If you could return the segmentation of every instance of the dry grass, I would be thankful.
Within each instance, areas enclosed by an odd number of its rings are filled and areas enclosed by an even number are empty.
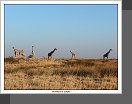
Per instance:
[[[76,59],[72,60],[68,59],[52,59],[50,60],[42,58],[38,59],[37,58],[29,59],[24,59],[6,58],[5,61],[5,89],[8,90],[42,90],[85,90],[83,89],[92,90],[98,89],[102,90],[106,89],[110,89],[114,90],[118,88],[118,83],[117,85],[118,77],[118,67],[117,69],[118,64],[116,59],[107,60],[91,59]]]

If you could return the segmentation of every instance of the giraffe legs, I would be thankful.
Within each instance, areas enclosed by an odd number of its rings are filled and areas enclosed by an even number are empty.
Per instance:
[[[26,58],[25,57],[25,54],[22,53],[22,55],[21,53],[22,57]]]
[[[105,56],[103,56],[103,59],[105,59]]]
[[[25,52],[22,50],[20,53],[19,51],[17,52],[15,51],[14,55],[15,53],[15,58],[20,58],[22,55],[22,57],[26,57]]]
[[[103,60],[106,59],[107,57],[108,60],[108,56],[107,55],[106,58],[105,57],[105,56],[103,56]]]
[[[71,59],[75,59],[75,55],[72,55]]]
[[[17,56],[16,51],[15,53],[14,51],[15,57],[16,59]]]
[[[73,58],[73,54],[71,58],[72,60]]]
[[[48,59],[52,59],[52,56],[48,56]]]
[[[74,60],[76,58],[74,54]]]
[[[19,55],[19,53],[15,51],[14,55],[15,53],[15,57],[16,59]]]

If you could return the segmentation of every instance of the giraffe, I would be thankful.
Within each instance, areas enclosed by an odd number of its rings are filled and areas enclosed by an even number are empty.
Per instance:
[[[52,54],[58,49],[55,48],[54,50],[49,53],[48,54],[48,59],[53,57],[52,56]]]
[[[25,57],[26,56],[24,50],[20,50],[16,49],[13,47],[12,47],[14,51],[15,57],[21,57],[19,56]]]
[[[75,53],[74,53],[70,51],[71,55],[72,55],[71,59],[75,58]]]
[[[32,53],[33,57],[35,54],[34,50],[34,46],[32,46]]]
[[[33,58],[35,56],[34,47],[35,46],[32,46],[32,50],[31,55],[28,56],[28,58]]]
[[[26,56],[25,52],[23,51],[25,50],[19,50],[21,56],[25,58]]]
[[[108,56],[111,50],[112,50],[111,48],[108,52],[103,55],[103,59],[105,59],[105,56],[108,60]]]
[[[14,51],[15,57],[21,56],[20,55],[20,54],[19,50],[18,50],[13,47],[12,47]]]

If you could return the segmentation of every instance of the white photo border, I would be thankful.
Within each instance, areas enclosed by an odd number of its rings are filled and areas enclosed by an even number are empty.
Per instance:
[[[0,93],[5,94],[122,94],[122,2],[118,0],[119,1],[114,0],[116,1],[1,1],[1,65],[0,69],[1,79]],[[117,33],[118,37],[118,90],[4,90],[4,5],[6,4],[61,4],[59,5],[64,4],[117,4],[118,6],[118,35]]]

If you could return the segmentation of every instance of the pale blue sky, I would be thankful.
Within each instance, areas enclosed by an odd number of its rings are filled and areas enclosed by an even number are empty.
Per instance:
[[[117,58],[117,5],[5,5],[5,55],[6,57],[15,55],[12,49],[13,45],[16,48],[25,50],[27,56],[32,53],[31,52],[31,46],[33,45],[35,48],[36,57],[47,57],[47,53],[51,51],[55,48],[59,49],[53,54],[53,57],[60,58],[67,58],[71,57],[69,52],[70,50],[76,53],[78,58],[102,58],[102,55],[106,52],[110,49],[110,48],[114,50],[110,53],[110,58]]]

